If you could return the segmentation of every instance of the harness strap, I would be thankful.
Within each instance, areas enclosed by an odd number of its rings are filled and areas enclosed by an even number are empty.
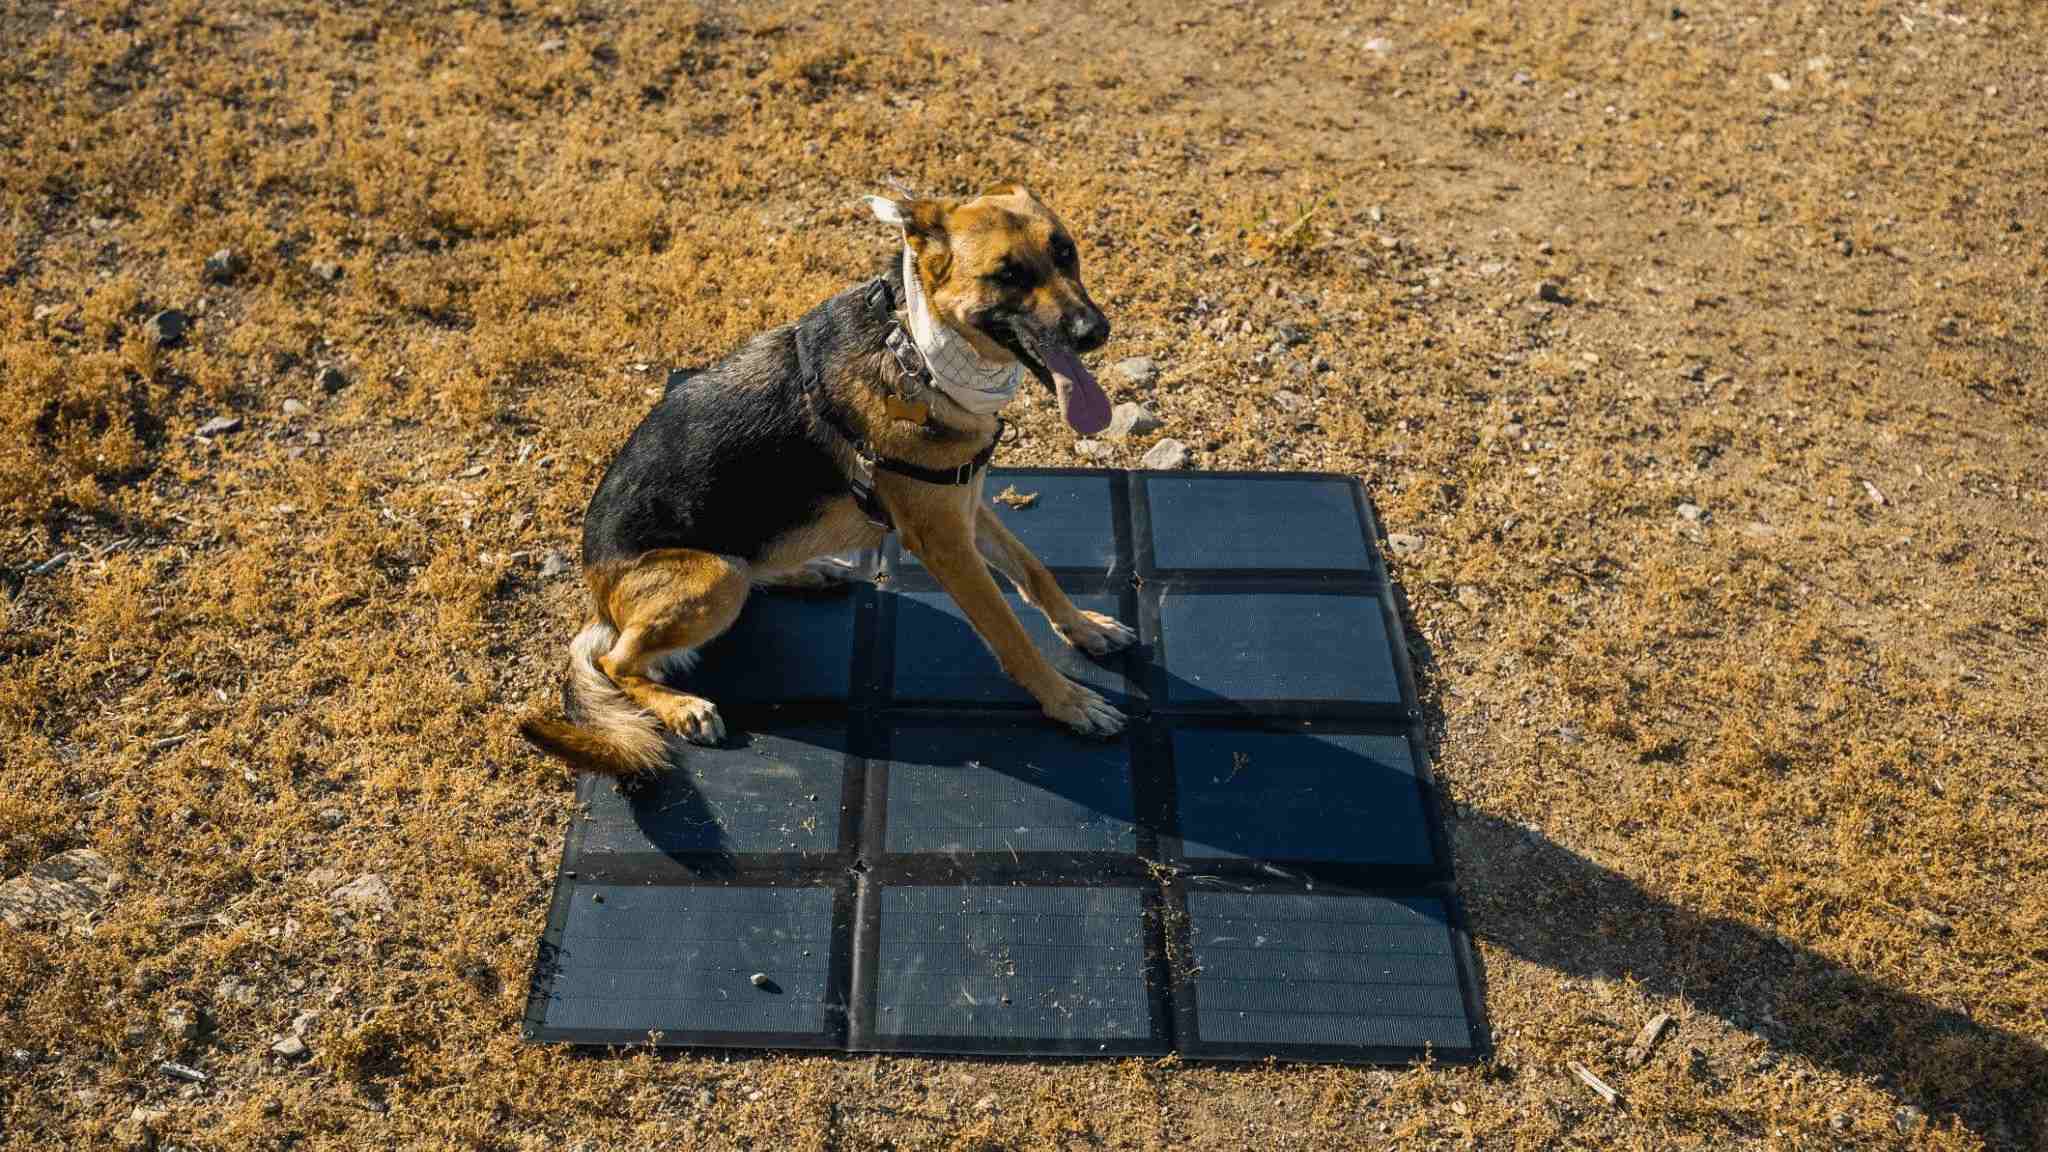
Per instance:
[[[817,345],[831,326],[829,322],[812,323],[808,317],[798,323],[795,333],[799,387],[817,417],[848,444],[859,463],[854,473],[847,477],[849,490],[861,512],[873,523],[889,531],[895,527],[874,489],[873,474],[877,468],[930,484],[965,485],[990,463],[1007,425],[998,415],[992,440],[970,461],[955,468],[932,468],[895,458],[878,456],[840,410],[825,398]],[[869,286],[865,300],[870,309],[892,320],[888,347],[908,381],[929,380],[925,365],[908,363],[906,348],[915,356],[915,347],[894,319],[894,296],[886,279],[876,278]]]

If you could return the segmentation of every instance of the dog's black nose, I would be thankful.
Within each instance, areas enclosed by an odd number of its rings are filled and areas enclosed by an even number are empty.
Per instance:
[[[1088,308],[1068,315],[1064,322],[1067,337],[1074,348],[1082,352],[1092,351],[1102,346],[1108,339],[1110,332],[1110,323],[1098,309]]]

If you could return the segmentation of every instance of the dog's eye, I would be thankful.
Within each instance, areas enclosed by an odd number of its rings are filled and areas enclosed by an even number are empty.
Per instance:
[[[1005,261],[986,279],[1001,288],[1012,290],[1029,287],[1033,279],[1030,269],[1021,264],[1011,261]]]
[[[1071,271],[1075,264],[1077,254],[1073,242],[1063,235],[1055,235],[1052,240],[1050,246],[1051,255],[1056,265],[1064,271]]]

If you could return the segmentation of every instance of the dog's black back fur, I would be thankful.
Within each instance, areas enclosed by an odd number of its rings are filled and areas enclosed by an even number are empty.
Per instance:
[[[800,382],[797,330],[803,327],[813,362],[843,364],[882,348],[890,315],[871,308],[865,283],[829,299],[794,324],[760,334],[726,360],[671,385],[611,462],[587,509],[582,556],[586,568],[625,560],[654,549],[685,548],[756,561],[772,540],[818,516],[824,503],[849,494],[847,477],[829,447],[831,432],[821,428]]]

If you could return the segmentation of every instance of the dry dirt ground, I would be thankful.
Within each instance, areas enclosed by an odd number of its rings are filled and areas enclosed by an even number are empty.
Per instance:
[[[74,848],[102,852],[125,883],[89,922],[0,929],[0,1147],[246,1149],[2044,1148],[2048,1126],[2048,298],[2048,7],[2033,0],[1536,2],[980,4],[848,17],[841,5],[120,3],[14,1],[0,25],[0,875]],[[522,1044],[517,1021],[572,796],[567,778],[518,742],[514,717],[551,701],[580,586],[544,559],[569,554],[596,475],[670,365],[700,362],[861,276],[890,242],[855,202],[889,175],[933,191],[1024,177],[1067,216],[1117,334],[1105,358],[1155,357],[1150,403],[1167,428],[1110,452],[1128,465],[1160,434],[1186,440],[1195,466],[1336,469],[1361,475],[1405,549],[1398,558],[1498,1045],[1485,1067],[1390,1070],[626,1053],[596,1059]],[[1032,397],[1008,462],[1082,463],[1047,402]],[[1677,1028],[1640,1069],[1625,1054],[1641,1023],[1661,1010]],[[174,307],[192,319],[181,346],[152,341],[148,318]],[[1567,1072],[1575,1061],[1622,1091],[1608,1107]],[[269,1050],[296,1022],[311,1055],[294,1063]],[[202,264],[223,247],[243,262],[213,283]],[[169,1058],[210,1077],[190,1086],[157,1070]]]

